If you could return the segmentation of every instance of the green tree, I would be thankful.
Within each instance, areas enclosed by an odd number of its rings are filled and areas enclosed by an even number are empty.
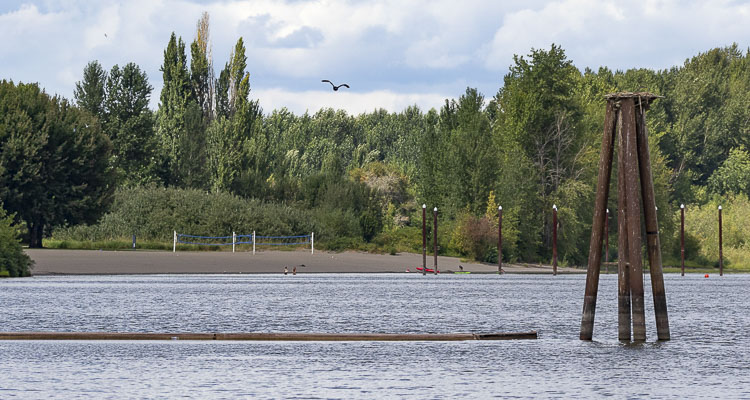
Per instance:
[[[707,182],[709,190],[713,193],[721,195],[728,194],[737,194],[742,193],[746,195],[750,195],[750,153],[742,146],[731,150],[729,156],[718,169],[716,169]]]
[[[581,106],[579,96],[575,96],[577,85],[582,76],[567,58],[562,48],[553,44],[549,51],[532,49],[528,59],[522,56],[514,56],[514,62],[504,80],[504,85],[497,94],[495,103],[497,107],[495,129],[502,151],[515,156],[514,164],[521,162],[520,169],[512,170],[505,168],[500,173],[514,176],[520,171],[530,172],[526,167],[533,164],[534,174],[527,173],[527,178],[532,177],[537,180],[537,188],[532,196],[528,193],[518,193],[527,196],[519,214],[522,230],[520,235],[522,251],[527,258],[537,254],[543,254],[545,259],[549,252],[551,237],[551,207],[559,198],[558,190],[565,188],[581,187],[566,180],[579,179],[585,164],[587,146],[586,137],[579,124],[581,120]],[[541,242],[542,246],[532,250],[528,245]],[[502,177],[505,182],[516,178]]]
[[[70,105],[65,99],[51,98],[34,84],[17,84],[3,80],[0,84],[0,171],[4,171],[0,178],[0,199],[8,210],[27,223],[30,247],[41,247],[45,230],[58,225],[94,222],[106,210],[113,191],[113,172],[109,165],[111,142],[101,130],[98,121],[89,113]]]
[[[107,96],[104,104],[103,129],[108,134],[113,145],[113,166],[117,171],[123,183],[130,185],[144,184],[154,180],[157,164],[157,142],[154,132],[154,126],[153,114],[148,108],[152,88],[148,81],[147,74],[134,63],[129,63],[121,69],[118,65],[113,66],[107,78],[106,92]]]
[[[474,215],[480,215],[486,210],[486,201],[496,178],[497,165],[496,156],[489,119],[484,111],[484,98],[476,89],[467,88],[465,94],[460,97],[456,109],[456,126],[451,134],[450,145],[455,161],[450,165],[448,175],[452,177],[452,195],[457,197],[457,204],[460,208],[468,207]]]
[[[190,77],[192,94],[203,113],[204,120],[208,121],[213,118],[214,88],[214,75],[209,32],[210,26],[208,13],[204,12],[197,24],[196,29],[196,38],[191,44],[191,63],[190,68],[191,72]]]
[[[107,75],[101,65],[98,61],[90,61],[84,69],[83,80],[76,83],[74,92],[74,96],[77,103],[78,107],[87,111],[101,119],[104,114],[104,103],[106,95],[105,90]]]
[[[250,87],[249,74],[245,71],[246,65],[245,48],[241,37],[230,55],[230,61],[225,68],[220,79],[227,79],[228,90],[226,99],[223,92],[224,83],[218,83],[217,104],[218,113],[217,118],[208,129],[207,155],[209,168],[211,172],[211,188],[215,191],[231,190],[247,193],[262,193],[264,183],[267,178],[268,156],[268,143],[262,129],[262,111],[258,102],[249,100]]]
[[[180,145],[186,135],[185,118],[191,98],[190,82],[185,51],[185,43],[180,39],[173,32],[164,53],[164,61],[161,69],[163,77],[163,86],[160,97],[159,109],[157,113],[157,134],[160,140],[164,160],[163,171],[165,184],[179,184],[181,180],[180,173],[180,168],[186,162],[183,158],[182,150]]]
[[[18,238],[19,232],[13,221],[13,215],[8,215],[0,203],[0,277],[7,276],[13,277],[30,276],[30,268],[33,263],[29,257],[24,253]]]

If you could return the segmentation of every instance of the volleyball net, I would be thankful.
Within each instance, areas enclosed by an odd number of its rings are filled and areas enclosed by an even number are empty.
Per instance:
[[[305,235],[283,236],[264,236],[258,235],[254,232],[251,234],[236,234],[234,231],[231,236],[205,236],[185,234],[174,231],[173,252],[175,252],[178,244],[209,246],[232,246],[232,252],[235,252],[237,245],[252,245],[253,255],[256,251],[256,246],[281,246],[310,245],[311,254],[314,254],[314,232]]]

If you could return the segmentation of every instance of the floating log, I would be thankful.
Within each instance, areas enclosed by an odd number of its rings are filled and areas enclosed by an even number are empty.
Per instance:
[[[537,339],[537,331],[530,331],[526,332],[474,333],[412,334],[380,333],[160,333],[120,332],[0,332],[0,340],[148,340],[199,340],[250,341],[457,341],[480,340],[506,340]]]

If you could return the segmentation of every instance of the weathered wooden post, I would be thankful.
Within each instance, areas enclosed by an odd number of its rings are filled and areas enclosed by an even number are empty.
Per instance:
[[[625,157],[625,185],[629,195],[626,202],[627,216],[628,249],[630,266],[630,282],[633,340],[638,341],[646,341],[644,292],[643,283],[643,271],[641,254],[642,248],[641,215],[641,203],[638,195],[639,177],[638,152],[636,134],[636,128],[637,122],[635,112],[635,103],[631,98],[630,101],[623,101],[621,105],[622,118],[621,133],[624,137],[625,145],[624,153]],[[644,204],[644,211],[650,208]]]
[[[616,121],[619,109],[619,104],[615,110],[616,103],[608,100],[606,111],[604,133],[602,143],[594,212],[590,245],[585,294],[580,336],[581,340],[592,340],[599,277],[600,273],[601,251],[601,239],[605,217],[602,211],[606,206],[609,191],[613,150],[613,142],[616,132]],[[619,210],[623,208],[618,205]]]
[[[656,200],[651,169],[648,133],[645,117],[645,112],[651,103],[639,96],[635,110],[637,118],[636,135],[638,150],[638,163],[640,167],[640,179],[646,231],[647,251],[652,289],[657,334],[658,340],[670,340],[667,305],[662,266],[662,261],[657,212]],[[643,333],[643,341],[647,337]]]
[[[556,205],[553,205],[553,224],[552,231],[553,238],[552,236],[553,252],[553,276],[556,276],[557,272],[557,260],[558,256],[557,251],[557,209]]]
[[[666,340],[670,338],[662,268],[657,216],[650,161],[645,113],[651,102],[659,97],[649,93],[628,93],[607,94],[607,103],[594,213],[590,246],[589,259],[580,338],[585,341],[592,339],[601,257],[602,242],[606,225],[606,205],[608,196],[615,136],[619,130],[618,147],[618,265],[618,336],[620,340],[630,340],[631,312],[633,340],[646,341],[644,293],[642,259],[641,204],[645,222],[647,245],[657,330],[659,340]]]
[[[423,214],[422,212],[423,221],[422,228],[423,250],[423,258],[422,269],[423,275],[426,275],[426,204],[423,204],[422,206]]]
[[[438,210],[435,206],[433,211],[434,221],[434,226],[433,230],[434,236],[433,244],[434,248],[434,274],[437,275],[438,271],[438,247],[437,224],[437,220]]]
[[[684,204],[681,204],[680,207],[681,218],[680,233],[680,249],[681,255],[681,276],[685,276],[685,266],[684,262],[685,258],[685,254],[684,231],[684,216],[685,208]]]
[[[498,250],[497,248],[498,253],[498,274],[502,274],[503,271],[502,266],[502,206],[498,206]]]
[[[627,216],[626,203],[628,195],[625,183],[625,169],[623,166],[625,162],[625,151],[621,149],[618,153],[618,187],[620,192],[618,196],[618,340],[631,340],[631,314],[630,267],[628,250]],[[624,137],[621,133],[618,137],[618,148],[625,149]],[[621,126],[621,115],[618,111],[617,126]]]
[[[723,276],[723,245],[722,220],[722,205],[718,206],[718,212],[719,234],[719,258],[720,276]]]

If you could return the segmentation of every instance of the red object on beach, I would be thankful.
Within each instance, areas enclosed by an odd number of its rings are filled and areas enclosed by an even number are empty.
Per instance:
[[[428,268],[424,269],[425,272],[431,272],[429,273],[435,272],[435,270],[431,268]],[[421,267],[420,267],[415,268],[419,271],[423,271],[423,268]],[[439,271],[438,272],[439,274]]]
[[[709,278],[709,274],[705,274],[705,278]]]

